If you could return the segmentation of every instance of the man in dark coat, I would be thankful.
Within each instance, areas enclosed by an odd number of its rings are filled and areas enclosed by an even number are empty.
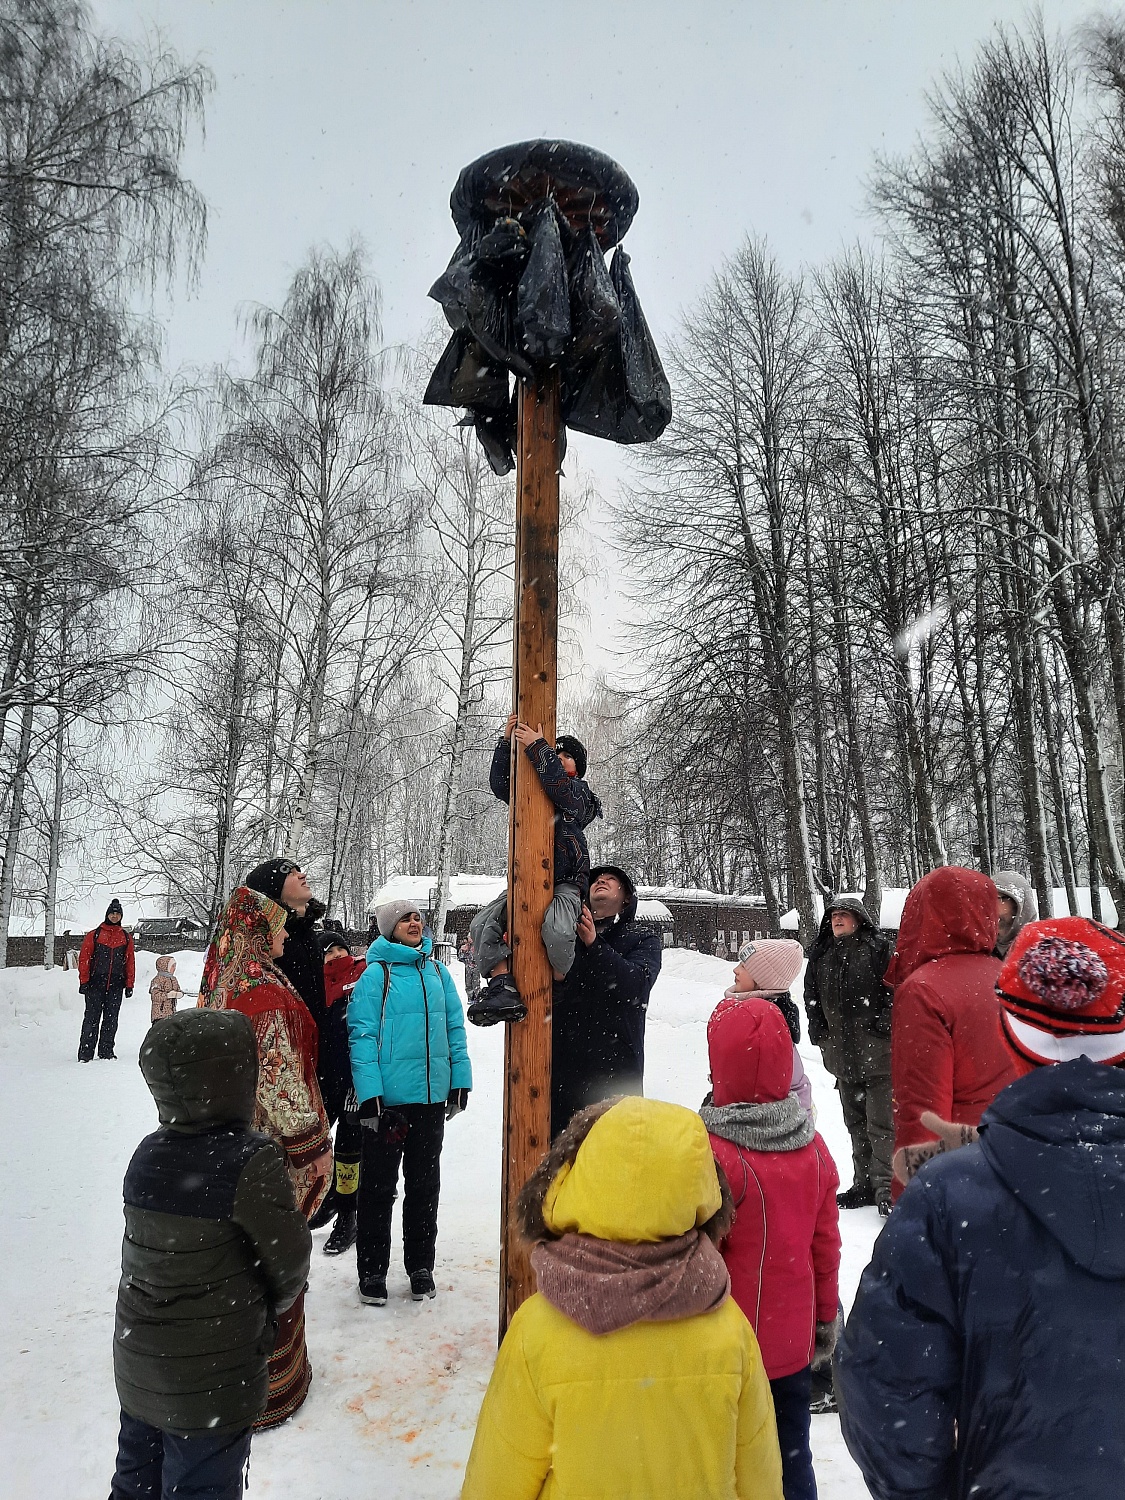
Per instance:
[[[881,935],[858,897],[840,894],[827,904],[818,934],[809,950],[804,989],[810,1043],[820,1047],[826,1069],[834,1075],[844,1118],[852,1142],[853,1186],[838,1196],[839,1205],[845,1209],[877,1204],[882,1214],[890,1211],[893,1122],[891,1094],[891,995],[882,982],[891,954],[891,944]]]
[[[188,1493],[230,1500],[240,1496],[252,1425],[265,1408],[268,1394],[267,1362],[278,1318],[302,1291],[309,1270],[311,1235],[296,1206],[284,1156],[272,1139],[249,1128],[255,1106],[258,1071],[257,1047],[250,1021],[238,1012],[193,1009],[156,1022],[141,1047],[140,1068],[157,1104],[161,1127],[141,1142],[130,1163],[124,1182],[125,1228],[113,1350],[116,1386],[122,1410],[118,1456],[110,1500],[130,1500]]]
[[[1125,1463],[1125,1073],[1125,937],[1090,921],[1070,917],[1034,923],[1019,934],[997,979],[1005,1037],[1024,1074],[1000,1093],[981,1119],[978,1143],[937,1155],[906,1187],[864,1273],[835,1361],[844,1438],[874,1500],[1093,1500],[1121,1494]]]
[[[575,1112],[589,1104],[617,1094],[643,1094],[645,1020],[649,996],[662,964],[661,934],[636,923],[637,894],[630,876],[620,867],[605,865],[590,870],[589,904],[584,907],[578,924],[575,962],[565,979],[554,986],[552,1029],[552,1137],[561,1132]]]
[[[313,897],[307,878],[295,860],[279,856],[254,867],[247,876],[244,884],[284,906],[289,913],[286,923],[287,940],[278,964],[307,1006],[317,1026],[319,1044],[317,1074],[328,1119],[334,1125],[342,1115],[351,1083],[345,1007],[326,1005],[323,940],[315,925],[325,914],[327,908]],[[339,1211],[339,1199],[334,1186],[310,1221],[312,1229],[325,1227]]]
[[[86,935],[79,956],[79,990],[86,1002],[77,1059],[84,1063],[92,1060],[96,1048],[99,1058],[112,1060],[116,1056],[114,1048],[122,997],[132,997],[135,979],[135,954],[133,936],[122,927],[123,909],[116,897],[109,903],[103,923]]]

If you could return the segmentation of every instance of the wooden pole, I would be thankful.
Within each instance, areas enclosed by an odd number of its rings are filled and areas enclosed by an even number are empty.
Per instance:
[[[509,834],[509,923],[513,977],[528,1010],[527,1019],[506,1028],[500,1278],[500,1338],[519,1305],[535,1290],[534,1273],[515,1225],[515,1204],[520,1190],[550,1144],[551,1050],[551,970],[541,938],[542,921],[553,894],[554,811],[526,755],[513,741],[513,770]],[[513,704],[522,722],[541,727],[553,745],[556,725],[559,496],[559,377],[554,369],[536,385],[519,385]]]

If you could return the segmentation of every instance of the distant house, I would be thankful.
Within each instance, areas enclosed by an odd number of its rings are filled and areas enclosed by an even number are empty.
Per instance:
[[[138,943],[151,942],[164,942],[171,939],[180,938],[195,941],[202,941],[206,935],[206,924],[190,916],[143,917],[135,927],[135,938]]]
[[[770,936],[767,911],[763,898],[757,895],[724,893],[692,888],[642,886],[637,889],[641,901],[651,900],[661,903],[672,916],[672,943],[679,947],[695,946],[701,951],[710,953],[720,938],[730,954],[735,955],[743,943]]]

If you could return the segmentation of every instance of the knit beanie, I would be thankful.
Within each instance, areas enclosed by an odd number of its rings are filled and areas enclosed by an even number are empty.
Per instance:
[[[121,903],[117,898],[113,898],[106,909],[105,918],[107,921],[110,916],[115,914],[120,917],[123,917],[123,909]]]
[[[1125,1062],[1125,936],[1087,918],[1070,916],[1029,923],[1016,937],[996,981],[1006,1042],[1023,1062],[1035,1067],[1085,1057],[1105,1065]]]
[[[270,898],[276,902],[281,903],[283,886],[289,874],[300,868],[297,862],[283,857],[275,857],[254,867],[245,878],[244,884],[251,889]]]
[[[397,924],[405,915],[420,910],[417,901],[399,900],[386,903],[377,908],[375,912],[376,923],[381,936],[390,940]]]
[[[577,778],[583,778],[586,772],[588,761],[586,749],[578,739],[573,736],[563,734],[556,737],[555,750],[557,754],[565,753],[574,759],[576,767],[576,774]]]
[[[804,951],[800,943],[791,939],[765,939],[746,944],[739,950],[739,959],[751,975],[751,991],[769,994],[787,991],[799,973],[804,957]]]

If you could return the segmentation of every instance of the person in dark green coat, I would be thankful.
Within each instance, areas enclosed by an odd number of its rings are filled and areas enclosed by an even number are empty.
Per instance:
[[[239,1500],[250,1444],[250,1428],[267,1404],[267,1360],[272,1350],[276,1319],[304,1289],[310,1261],[312,1235],[297,1207],[282,1152],[270,1138],[248,1128],[255,1106],[258,1060],[254,1029],[241,1012],[195,1009],[155,1022],[141,1046],[140,1067],[157,1105],[161,1127],[139,1143],[124,1179],[125,1230],[114,1339],[114,1372],[121,1409],[121,1430],[111,1500],[138,1500],[171,1493],[205,1493],[217,1500]]]

